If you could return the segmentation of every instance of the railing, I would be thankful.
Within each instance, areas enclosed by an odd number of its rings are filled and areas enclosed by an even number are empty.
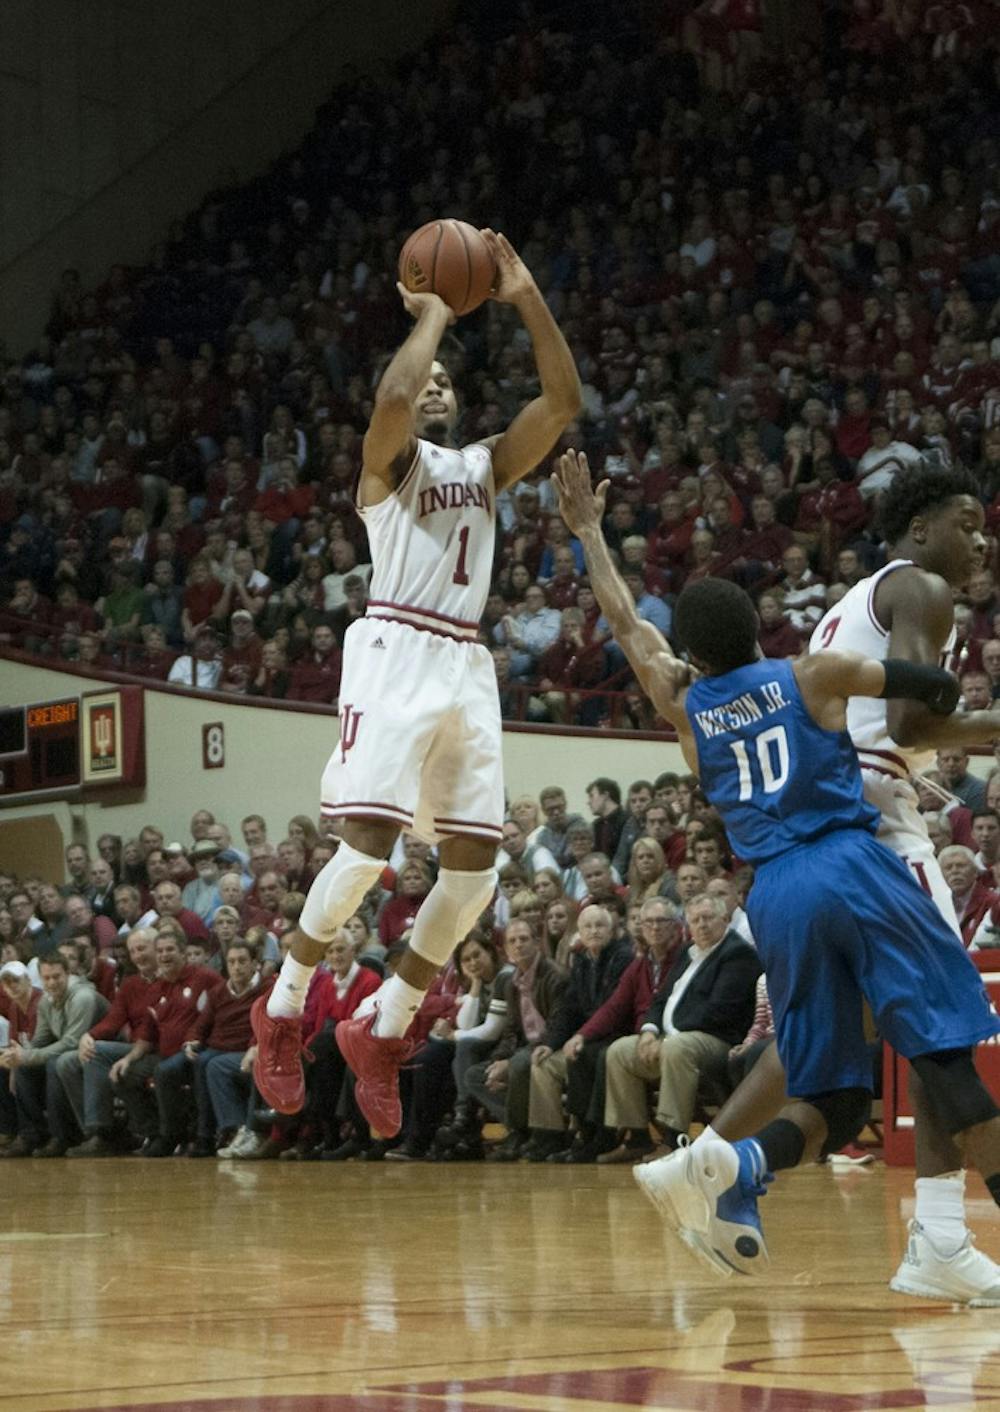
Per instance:
[[[656,716],[655,710],[637,688],[624,689],[632,674],[627,666],[591,688],[543,688],[532,682],[509,682],[500,687],[503,721],[517,729],[564,732],[610,732],[640,736],[652,734],[676,738],[672,728]],[[62,650],[64,636],[78,648],[79,636],[64,634],[60,626],[38,622],[9,612],[0,612],[0,656],[6,651],[18,661],[47,668],[164,687],[170,666],[185,653],[169,649],[158,655],[157,670],[150,670],[149,653],[141,643],[120,641],[90,660]],[[272,707],[286,704],[285,697],[247,692],[245,685],[221,682],[214,690],[202,689],[188,682],[168,684],[171,690],[212,699],[242,700]],[[334,713],[334,703],[327,705],[288,700],[288,708]]]

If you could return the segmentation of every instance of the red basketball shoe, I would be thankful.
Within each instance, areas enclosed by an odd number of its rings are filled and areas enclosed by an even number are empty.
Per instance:
[[[303,1108],[305,1100],[305,1086],[302,1056],[301,1017],[271,1017],[266,1013],[267,996],[263,995],[253,1004],[250,1014],[252,1028],[258,1051],[253,1066],[254,1082],[266,1102],[275,1110],[284,1114],[295,1114]]]
[[[413,1041],[402,1038],[378,1038],[373,1032],[377,1012],[373,1011],[363,1017],[341,1022],[336,1027],[336,1044],[356,1078],[355,1096],[362,1113],[377,1137],[390,1138],[399,1132],[402,1122],[402,1114],[398,1080],[399,1070],[415,1049]]]

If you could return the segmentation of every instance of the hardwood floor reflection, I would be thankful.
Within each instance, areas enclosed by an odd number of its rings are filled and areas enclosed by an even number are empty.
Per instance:
[[[960,1311],[891,1294],[886,1283],[901,1253],[911,1174],[882,1168],[840,1176],[815,1168],[787,1177],[763,1205],[773,1263],[765,1279],[717,1281],[671,1242],[625,1170],[553,1167],[229,1164],[167,1160],[3,1163],[4,1218],[0,1249],[0,1412],[61,1412],[134,1407],[238,1412],[613,1412],[639,1407],[674,1412],[857,1412],[873,1408],[1000,1409],[1000,1311]],[[983,1248],[1000,1258],[1000,1216],[977,1183],[973,1211]]]

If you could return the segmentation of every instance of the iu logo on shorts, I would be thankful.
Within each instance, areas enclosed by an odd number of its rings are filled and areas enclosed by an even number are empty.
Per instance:
[[[346,762],[346,756],[356,741],[360,720],[364,713],[356,710],[349,704],[345,704],[341,711],[340,744],[342,755],[342,762]]]

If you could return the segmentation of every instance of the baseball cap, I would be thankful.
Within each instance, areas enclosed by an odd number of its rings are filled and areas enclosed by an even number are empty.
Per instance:
[[[242,620],[253,621],[253,615],[247,610],[242,608],[234,611],[231,615],[231,621]]]
[[[18,960],[12,960],[5,963],[0,970],[0,979],[9,976],[16,979],[22,979],[30,975],[27,966],[22,962]]]
[[[209,839],[201,839],[193,847],[191,851],[191,857],[195,860],[216,857],[220,851],[219,845]]]
[[[180,855],[185,854],[186,850],[180,842],[172,842],[164,847],[163,852],[169,855]]]

